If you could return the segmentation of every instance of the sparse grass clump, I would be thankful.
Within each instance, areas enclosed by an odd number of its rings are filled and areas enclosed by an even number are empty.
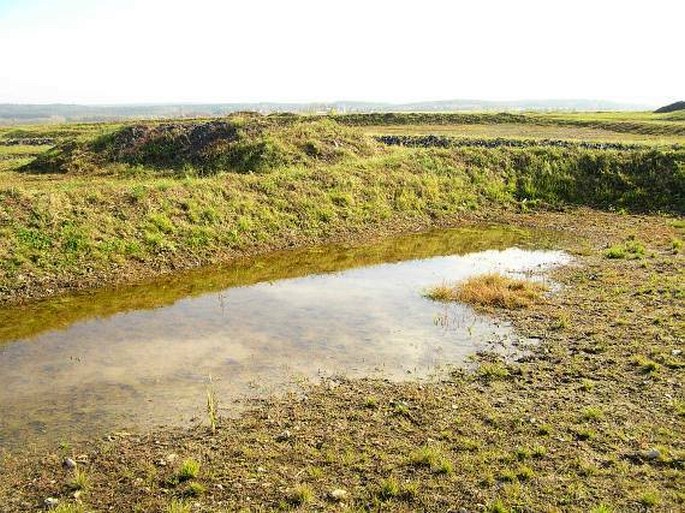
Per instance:
[[[89,488],[90,484],[90,479],[86,472],[78,468],[74,470],[74,474],[72,479],[70,483],[70,487],[74,490],[85,491]]]
[[[82,504],[78,503],[59,503],[55,508],[51,509],[51,513],[86,513],[86,509]]]
[[[427,467],[436,473],[445,474],[451,474],[453,471],[453,465],[442,449],[435,446],[424,446],[414,451],[410,456],[410,461],[413,465]]]
[[[610,259],[626,259],[631,260],[644,258],[646,250],[644,244],[636,239],[630,239],[624,243],[609,247],[605,252],[605,256]]]
[[[656,372],[659,368],[659,364],[653,360],[645,356],[641,355],[638,355],[633,358],[634,365],[638,367],[640,371],[644,374],[651,374]]]
[[[534,303],[539,302],[547,288],[542,284],[522,279],[512,278],[495,273],[491,273],[470,278],[464,282],[455,286],[450,286],[443,284],[430,289],[426,292],[426,297],[438,301],[458,301],[477,306],[492,307],[510,309],[518,309],[527,307]]]
[[[199,476],[200,468],[200,463],[193,459],[187,459],[183,461],[183,462],[178,473],[178,477],[180,481],[186,481],[197,478]]]
[[[203,495],[206,491],[206,487],[200,483],[196,482],[192,482],[188,484],[188,485],[185,491],[186,495],[190,497],[198,497]]]
[[[384,480],[380,482],[379,497],[384,500],[387,500],[401,496],[401,487],[397,480],[391,477]]]
[[[166,513],[191,513],[191,506],[189,503],[177,500],[173,500],[166,508]]]
[[[300,506],[305,505],[311,503],[314,499],[314,493],[310,486],[303,484],[295,486],[288,496],[288,501],[291,505],[296,506]]]
[[[489,513],[510,513],[510,509],[506,507],[502,501],[498,499],[494,502],[488,506],[487,511]]]
[[[598,407],[587,407],[583,412],[583,419],[588,421],[593,420],[600,420],[604,417],[604,413],[602,409]]]
[[[640,499],[640,503],[647,508],[652,507],[658,505],[660,501],[660,497],[657,491],[648,491],[643,493]]]

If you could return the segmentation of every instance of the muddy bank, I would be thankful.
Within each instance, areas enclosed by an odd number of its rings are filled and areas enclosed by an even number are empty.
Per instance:
[[[566,512],[645,511],[671,512],[683,509],[682,478],[685,462],[684,360],[682,346],[685,329],[685,264],[673,241],[685,235],[682,219],[617,215],[585,211],[516,217],[521,225],[551,225],[572,231],[578,239],[565,247],[576,254],[577,264],[554,273],[564,289],[544,303],[516,312],[488,311],[512,321],[519,333],[541,339],[535,353],[515,363],[504,362],[489,354],[480,354],[471,372],[458,371],[443,381],[392,383],[375,380],[332,379],[290,395],[256,402],[252,411],[237,419],[221,421],[213,434],[205,419],[197,419],[201,426],[186,430],[160,429],[147,434],[121,433],[75,446],[66,441],[53,451],[10,453],[1,458],[0,503],[6,511],[35,511],[49,497],[93,511],[149,511],[284,510],[459,511],[562,511]],[[607,258],[607,246],[620,246],[637,239],[645,249],[638,257]],[[67,457],[75,462],[80,474],[63,465]]]

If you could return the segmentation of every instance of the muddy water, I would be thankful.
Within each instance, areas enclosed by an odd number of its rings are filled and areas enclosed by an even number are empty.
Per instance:
[[[198,271],[134,287],[63,298],[25,308],[6,308],[0,311],[0,445],[8,447],[97,436],[116,430],[142,428],[165,424],[182,424],[204,416],[205,396],[209,382],[220,398],[222,415],[236,412],[238,399],[281,391],[299,380],[338,374],[402,379],[427,376],[443,366],[463,363],[470,354],[497,341],[511,342],[515,337],[510,328],[478,315],[465,305],[433,303],[421,295],[431,285],[495,270],[505,272],[539,272],[569,260],[566,254],[552,250],[555,236],[498,228],[479,228],[436,231],[406,236],[363,247],[331,246],[302,251],[285,252]]]

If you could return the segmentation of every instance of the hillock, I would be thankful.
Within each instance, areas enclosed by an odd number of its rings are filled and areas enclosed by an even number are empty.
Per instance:
[[[661,107],[653,112],[657,113],[668,113],[685,110],[685,101],[680,101]]]

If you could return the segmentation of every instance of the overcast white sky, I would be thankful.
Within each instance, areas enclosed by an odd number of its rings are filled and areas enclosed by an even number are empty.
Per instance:
[[[402,0],[259,0],[239,1],[197,0],[0,0],[0,102],[27,102],[122,103],[369,100],[397,102],[463,98],[492,100],[589,98],[660,104],[685,98],[685,1],[577,0],[572,1],[494,0],[464,1]]]

